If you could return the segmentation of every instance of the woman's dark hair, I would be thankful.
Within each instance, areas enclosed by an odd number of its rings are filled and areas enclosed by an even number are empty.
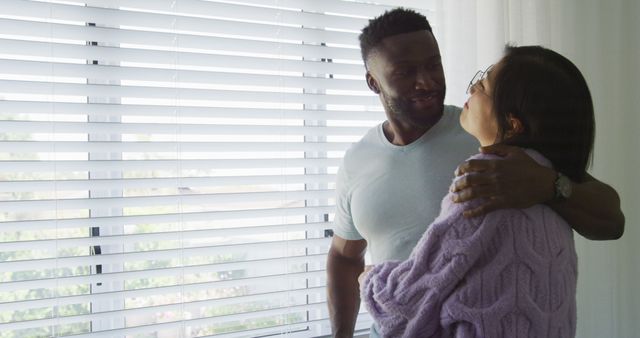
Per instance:
[[[527,46],[519,47],[507,46],[505,54],[494,80],[493,102],[498,121],[499,139],[505,144],[535,149],[551,161],[556,169],[577,182],[581,182],[585,179],[586,169],[590,163],[595,133],[595,122],[592,98],[586,82],[580,71],[571,61],[554,51],[538,46]],[[517,117],[522,123],[524,131],[512,137],[505,138],[505,134],[511,127],[509,116]]]
[[[381,15],[370,20],[367,26],[362,29],[359,39],[362,57],[365,64],[370,53],[380,42],[386,38],[404,33],[408,33],[425,30],[433,32],[429,22],[425,16],[415,11],[400,7],[389,11],[386,11]]]

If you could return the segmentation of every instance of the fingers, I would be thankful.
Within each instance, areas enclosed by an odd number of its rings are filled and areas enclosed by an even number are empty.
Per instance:
[[[364,269],[360,274],[358,277],[358,281],[360,285],[362,285],[364,281],[364,280],[368,274],[373,268],[375,266],[371,265],[366,265]]]
[[[465,174],[472,173],[480,173],[490,171],[495,171],[501,164],[502,160],[477,160],[473,159],[464,162],[458,166],[455,172],[456,176],[461,176]]]
[[[490,198],[496,196],[497,192],[495,186],[487,184],[488,185],[478,185],[455,192],[452,196],[453,202],[460,203],[464,202],[478,198],[485,197]]]
[[[463,212],[463,216],[466,218],[471,218],[481,216],[493,211],[501,208],[500,204],[499,199],[491,199],[489,202],[476,208],[469,210],[467,210]]]
[[[493,173],[472,173],[470,174],[466,174],[455,179],[450,187],[450,192],[457,192],[465,189],[472,188],[479,185],[495,185],[499,183],[498,176]]]

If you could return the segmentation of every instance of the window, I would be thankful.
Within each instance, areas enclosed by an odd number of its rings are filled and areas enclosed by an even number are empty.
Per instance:
[[[58,336],[91,337],[144,337],[265,336],[284,333],[304,337],[329,334],[325,296],[325,256],[330,240],[335,172],[347,147],[384,118],[377,98],[366,89],[356,34],[370,18],[390,7],[351,1],[246,0],[242,1],[169,0],[87,0],[45,1],[3,0],[0,5],[0,161],[0,338]],[[361,329],[371,325],[365,314],[357,326]]]

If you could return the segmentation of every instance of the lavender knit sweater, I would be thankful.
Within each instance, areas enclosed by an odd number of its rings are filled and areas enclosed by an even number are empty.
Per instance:
[[[480,217],[469,219],[462,218],[462,211],[480,202],[457,204],[451,202],[451,193],[443,199],[440,214],[429,227],[407,260],[403,261],[389,261],[375,266],[365,278],[361,287],[361,296],[378,327],[378,331],[385,337],[525,337],[566,338],[575,336],[576,324],[576,292],[577,262],[572,231],[568,224],[546,205],[536,205],[524,210],[512,209],[495,211]],[[528,154],[542,165],[550,166],[549,162],[535,151],[527,150]],[[496,157],[478,154],[472,157],[483,159]]]

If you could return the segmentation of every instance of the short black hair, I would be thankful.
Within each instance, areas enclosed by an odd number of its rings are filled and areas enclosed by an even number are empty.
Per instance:
[[[580,71],[571,61],[558,53],[540,46],[524,46],[520,47],[506,46],[505,55],[501,61],[501,67],[494,79],[493,103],[497,118],[499,132],[498,139],[508,144],[535,149],[551,161],[556,169],[577,182],[586,180],[586,170],[590,163],[595,134],[595,120],[592,99],[587,83]],[[509,115],[513,115],[523,123],[524,132],[504,140],[505,131],[510,130]]]
[[[400,7],[386,12],[381,15],[370,20],[368,25],[363,28],[359,38],[362,57],[365,64],[370,53],[381,41],[388,37],[411,32],[426,30],[432,33],[432,29],[426,17],[418,12]]]

